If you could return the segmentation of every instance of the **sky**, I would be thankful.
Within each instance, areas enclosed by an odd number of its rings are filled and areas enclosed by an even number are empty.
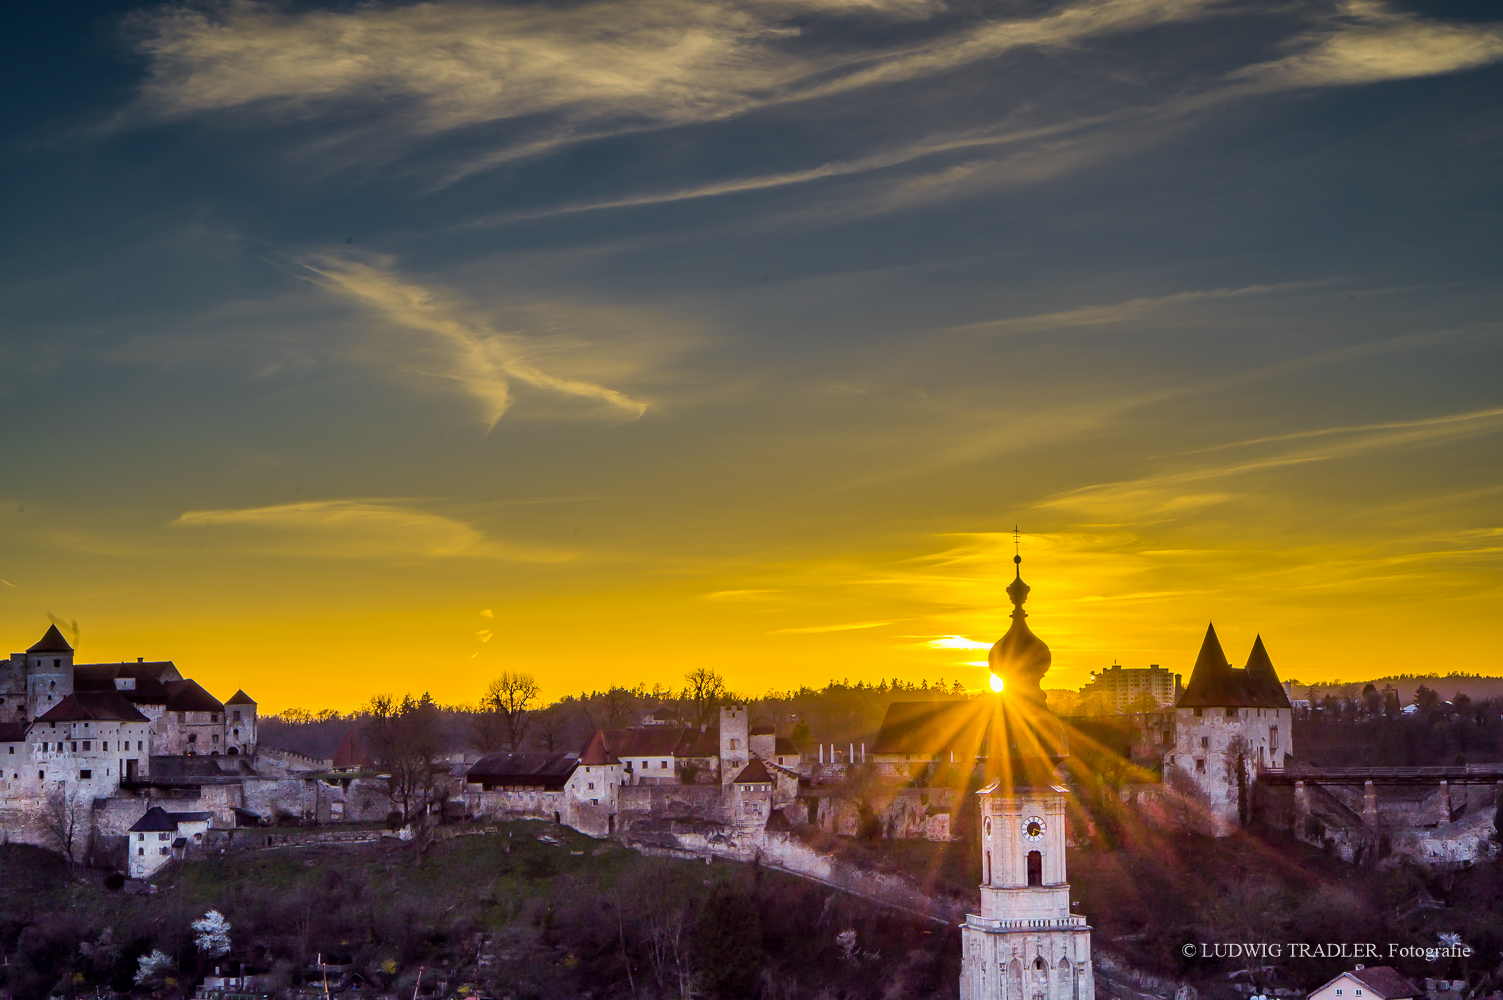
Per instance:
[[[549,698],[616,685],[680,685],[685,671],[707,665],[741,693],[894,678],[986,685],[985,649],[1007,629],[1016,527],[1032,628],[1054,651],[1045,687],[1076,688],[1108,664],[1189,671],[1209,620],[1238,666],[1260,633],[1280,675],[1309,683],[1415,671],[1503,673],[1503,199],[1503,23],[1494,4],[1197,0],[663,0],[279,4],[31,4],[13,17],[0,68],[0,627],[19,651],[59,619],[84,660],[171,659],[222,699],[243,687],[265,710],[355,708],[380,691],[472,702],[500,670],[533,671]]]

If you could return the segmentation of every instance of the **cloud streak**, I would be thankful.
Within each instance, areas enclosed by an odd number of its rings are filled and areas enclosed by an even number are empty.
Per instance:
[[[321,558],[424,557],[469,557],[513,559],[531,561],[558,561],[563,555],[507,545],[488,538],[470,524],[397,501],[377,499],[339,499],[245,508],[194,510],[184,512],[168,526],[179,528],[237,530],[237,540],[251,551],[279,555]]]
[[[416,371],[455,383],[478,404],[485,427],[492,428],[513,404],[512,383],[518,381],[560,395],[600,402],[633,418],[643,414],[649,404],[590,381],[553,375],[542,370],[531,358],[537,347],[518,334],[495,330],[486,319],[422,286],[401,280],[384,270],[347,258],[319,256],[304,262],[303,267],[321,277],[323,286],[361,304],[397,327],[421,334]]]

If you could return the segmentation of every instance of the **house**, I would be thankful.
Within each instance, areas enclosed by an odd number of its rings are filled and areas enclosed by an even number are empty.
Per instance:
[[[149,809],[130,829],[128,835],[129,854],[128,871],[130,877],[138,879],[147,877],[175,858],[182,859],[192,847],[202,847],[212,820],[212,814],[205,812],[169,813],[160,805]]]
[[[651,728],[600,730],[606,749],[620,761],[628,784],[679,784],[676,764],[675,751],[681,741],[682,733],[679,729],[656,725]]]
[[[927,700],[923,701],[895,701],[889,705],[873,746],[872,756],[879,774],[894,779],[910,779],[930,766],[955,764],[969,769],[978,757],[984,755],[986,736],[990,720],[988,713],[975,702],[964,700]]]
[[[1353,971],[1344,972],[1309,994],[1307,1000],[1410,1000],[1420,995],[1420,991],[1402,975],[1390,966],[1365,967],[1359,964]]]

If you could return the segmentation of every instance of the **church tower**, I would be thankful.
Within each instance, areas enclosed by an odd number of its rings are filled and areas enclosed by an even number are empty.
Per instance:
[[[13,655],[12,661],[19,659],[25,664],[27,687],[27,720],[34,719],[50,710],[74,692],[74,651],[55,624],[50,626],[44,636],[24,653]]]
[[[988,663],[1003,685],[991,709],[993,716],[988,734],[987,765],[993,780],[979,793],[982,860],[981,913],[968,915],[962,929],[961,1000],[1095,1000],[1089,928],[1085,917],[1071,914],[1065,850],[1065,801],[1069,793],[1059,783],[1054,770],[1067,753],[1063,725],[1047,709],[1040,682],[1052,659],[1048,647],[1029,630],[1022,607],[1030,589],[1021,579],[1020,566],[1008,592],[1014,606],[1010,631],[992,649]]]

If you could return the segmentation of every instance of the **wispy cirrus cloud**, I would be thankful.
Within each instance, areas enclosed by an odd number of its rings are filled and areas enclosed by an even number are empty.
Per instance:
[[[414,506],[409,502],[385,499],[337,499],[245,508],[188,510],[169,523],[171,527],[232,531],[229,545],[260,553],[317,558],[431,557],[499,558],[532,561],[555,561],[566,558],[565,554],[512,545],[489,538],[470,524]]]
[[[496,330],[486,318],[452,297],[446,297],[433,290],[398,278],[388,270],[349,258],[324,255],[305,260],[302,266],[319,277],[325,287],[357,302],[399,328],[420,335],[403,356],[403,364],[411,370],[455,383],[478,404],[485,427],[493,427],[513,402],[512,383],[520,382],[563,396],[600,402],[626,416],[636,417],[647,411],[647,403],[586,379],[559,376],[545,371],[533,359],[541,350],[534,341],[518,333]]]
[[[1395,10],[1377,0],[1343,0],[1333,17],[1290,40],[1289,47],[1297,50],[1281,59],[1249,66],[1232,75],[1276,89],[1303,87],[1360,84],[1444,74],[1475,68],[1503,59],[1503,24],[1454,24]]]

